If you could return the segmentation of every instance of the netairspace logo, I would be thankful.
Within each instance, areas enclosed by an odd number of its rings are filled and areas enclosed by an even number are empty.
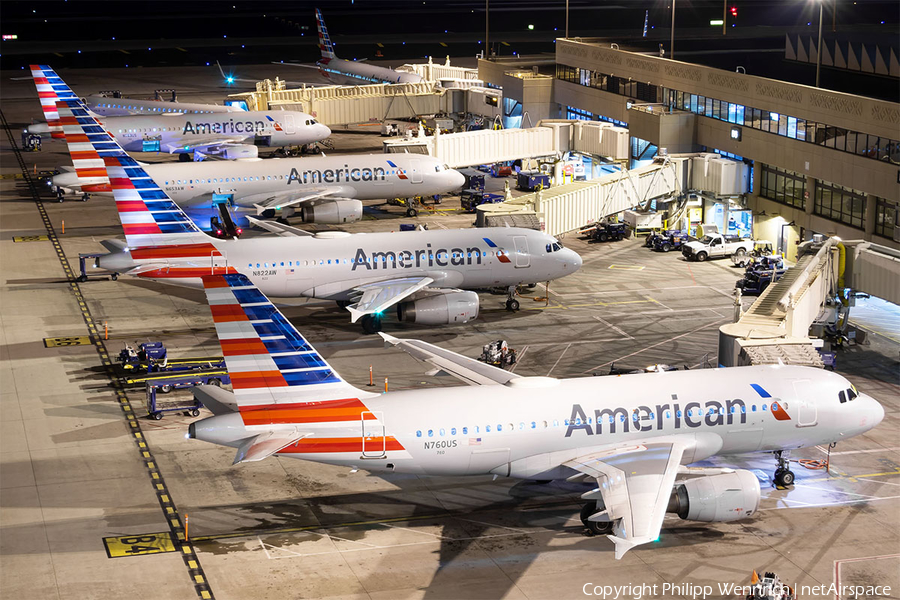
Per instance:
[[[582,593],[587,596],[594,596],[608,600],[628,599],[639,600],[646,598],[678,596],[706,600],[716,592],[715,598],[752,597],[779,597],[794,590],[798,591],[798,597],[838,597],[847,598],[870,597],[885,597],[891,594],[891,586],[872,586],[823,584],[819,585],[789,586],[783,583],[754,585],[731,583],[718,583],[717,586],[688,583],[675,584],[669,583],[655,584],[598,585],[588,582],[582,586]]]

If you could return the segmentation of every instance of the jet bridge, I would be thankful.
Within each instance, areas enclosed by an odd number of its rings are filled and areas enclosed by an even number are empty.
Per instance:
[[[765,364],[794,364],[823,367],[822,362],[809,335],[810,328],[815,322],[825,320],[841,328],[848,327],[848,312],[853,300],[844,295],[845,288],[874,295],[894,303],[900,303],[900,251],[863,241],[842,242],[838,237],[821,241],[806,242],[800,249],[804,252],[794,267],[790,268],[780,280],[766,289],[737,322],[719,327],[719,366],[731,366]]]

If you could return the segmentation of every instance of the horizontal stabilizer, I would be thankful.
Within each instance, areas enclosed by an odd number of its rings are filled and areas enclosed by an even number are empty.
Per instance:
[[[233,463],[250,462],[260,461],[292,444],[312,434],[310,433],[301,433],[293,429],[285,431],[268,431],[243,441],[239,447]]]
[[[127,247],[127,245],[124,241],[120,240],[112,239],[107,239],[100,242],[103,247],[107,249],[111,253],[115,253],[124,252]]]
[[[214,385],[204,385],[191,388],[194,398],[215,415],[227,414],[239,411],[233,393]]]
[[[292,237],[313,236],[314,234],[298,228],[273,221],[262,220],[250,216],[246,216],[249,222],[254,225],[283,237]]]

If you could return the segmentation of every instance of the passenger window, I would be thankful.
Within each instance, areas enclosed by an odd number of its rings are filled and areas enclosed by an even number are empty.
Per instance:
[[[497,426],[497,431],[500,432],[502,431],[502,426],[503,425],[499,424]]]
[[[766,410],[767,412],[767,406],[765,403],[761,405],[761,410],[765,412]]]
[[[442,427],[439,431],[439,434],[442,438],[445,435],[445,431]]]
[[[429,438],[430,437],[433,437],[433,430],[428,430],[427,434]]]
[[[421,430],[417,430],[416,433],[416,437],[422,438],[422,432]]]
[[[455,427],[454,427],[452,428],[451,429],[451,435],[455,436],[457,433],[457,431]]]
[[[536,428],[536,422],[532,421],[531,424],[531,428],[534,429]]]
[[[490,432],[491,430],[491,429],[490,425],[487,425],[485,429],[486,432]]]
[[[467,427],[463,427],[462,429],[462,433],[463,435],[467,435],[468,433],[468,429]]]

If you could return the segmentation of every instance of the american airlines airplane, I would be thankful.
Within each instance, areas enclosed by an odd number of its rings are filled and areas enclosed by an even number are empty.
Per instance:
[[[377,394],[349,385],[246,276],[236,273],[202,277],[234,393],[210,386],[195,388],[194,394],[214,415],[190,424],[186,437],[237,448],[234,463],[258,461],[274,454],[370,471],[454,476],[487,474],[541,480],[565,479],[592,483],[580,518],[594,533],[609,534],[618,560],[631,548],[658,539],[666,512],[673,512],[683,519],[706,522],[733,521],[751,517],[760,507],[760,484],[754,472],[724,468],[691,468],[687,465],[715,455],[773,451],[778,461],[775,482],[790,486],[794,478],[786,460],[790,450],[841,441],[876,427],[885,415],[882,406],[838,374],[809,367],[774,365],[569,379],[523,377],[417,340],[403,340],[381,333],[386,342],[474,387],[425,388]]]
[[[103,244],[111,253],[96,259],[100,268],[197,288],[205,274],[246,272],[265,294],[282,297],[301,296],[335,300],[350,312],[352,323],[361,319],[364,332],[378,332],[385,309],[397,306],[398,319],[423,324],[465,323],[478,316],[479,299],[473,288],[508,287],[507,309],[518,310],[514,292],[517,285],[559,278],[577,271],[583,261],[574,251],[563,248],[555,238],[537,231],[517,228],[494,228],[353,234],[338,232],[309,233],[282,225],[281,237],[221,240],[205,235],[141,167],[108,137],[77,99],[57,103],[59,117],[77,171],[86,176],[107,172],[127,242],[108,240]]]
[[[274,217],[277,210],[284,219],[299,211],[304,222],[341,224],[358,220],[362,217],[362,200],[416,197],[448,193],[461,188],[465,180],[463,175],[431,157],[414,154],[372,154],[362,155],[273,159],[252,159],[224,162],[142,164],[146,172],[173,201],[190,214],[192,208],[211,208],[214,199],[230,196],[232,205],[267,218]],[[80,189],[91,193],[112,191],[105,173],[96,177],[81,177],[76,169],[53,176],[51,185],[66,190]]]
[[[258,157],[258,147],[275,147],[303,145],[323,140],[331,134],[330,129],[305,113],[293,111],[241,111],[243,112],[198,114],[163,113],[158,115],[115,116],[105,117],[95,125],[103,128],[128,152],[163,152],[179,154],[180,160],[203,159],[207,154],[227,159]],[[32,73],[47,122],[27,126],[30,133],[49,133],[56,138],[62,137],[56,112],[50,105],[59,99],[78,99],[67,85],[48,65],[31,65]]]
[[[105,96],[94,95],[82,97],[82,102],[94,113],[101,116],[118,116],[155,115],[171,113],[192,114],[206,114],[222,112],[241,112],[245,109],[236,106],[216,105],[197,103],[191,103],[136,99],[130,98],[113,98]]]
[[[316,65],[322,75],[337,84],[344,84],[357,85],[361,83],[419,83],[425,80],[417,74],[396,71],[390,68],[367,64],[362,61],[351,61],[338,58],[335,53],[332,42],[328,33],[320,10],[316,8],[316,18],[318,33],[319,46],[321,57]],[[292,63],[283,63],[290,66],[308,66]]]

